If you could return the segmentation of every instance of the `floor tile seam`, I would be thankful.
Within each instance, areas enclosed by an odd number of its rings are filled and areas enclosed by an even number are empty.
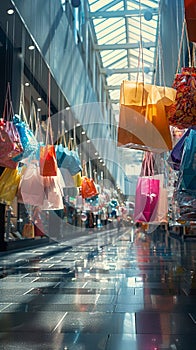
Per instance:
[[[16,262],[14,263],[6,264],[6,268],[11,269],[15,267],[20,267],[20,265],[24,266],[32,263],[36,259],[43,259],[45,257],[52,256],[59,253],[67,250],[72,249],[72,247],[71,246],[67,246],[67,247],[55,250],[51,250],[51,251],[45,254],[35,254],[25,258],[26,259],[21,259],[20,262],[16,263]],[[5,266],[0,268],[0,275],[1,273],[1,268],[3,272],[5,268]]]

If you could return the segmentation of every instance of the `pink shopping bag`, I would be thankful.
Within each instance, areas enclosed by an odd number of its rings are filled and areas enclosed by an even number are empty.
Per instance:
[[[135,202],[134,217],[134,221],[137,222],[152,222],[156,216],[159,196],[160,182],[161,181],[150,176],[145,176],[143,177],[139,177],[138,180],[136,188]]]

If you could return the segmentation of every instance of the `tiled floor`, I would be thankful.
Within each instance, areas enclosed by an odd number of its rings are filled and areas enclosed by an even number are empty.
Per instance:
[[[168,237],[167,233],[159,231],[141,238],[136,237],[135,241],[131,243],[131,229],[127,228],[126,232],[122,232],[118,238],[116,230],[94,233],[82,237],[73,235],[73,239],[48,246],[0,256],[0,350],[139,350],[156,350],[160,349],[183,350],[195,350],[196,344],[196,240],[182,242],[176,239]]]

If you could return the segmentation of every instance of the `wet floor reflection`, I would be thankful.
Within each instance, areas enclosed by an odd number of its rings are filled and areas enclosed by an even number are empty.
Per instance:
[[[63,350],[67,349],[82,350],[156,350],[160,349],[187,350],[194,349],[196,338],[196,305],[195,300],[196,290],[195,265],[196,241],[182,242],[170,237],[166,231],[157,230],[151,233],[139,234],[128,228],[122,232],[120,237],[115,237],[115,232],[97,234],[92,235],[82,243],[74,244],[68,251],[61,245],[61,250],[45,254],[42,247],[42,255],[38,253],[39,259],[32,256],[28,264],[28,256],[25,264],[20,265],[20,252],[17,256],[18,262],[15,266],[13,262],[8,274],[1,279],[0,290],[1,299],[0,304],[0,339],[3,349],[30,349]],[[9,257],[3,257],[3,266],[9,268]]]

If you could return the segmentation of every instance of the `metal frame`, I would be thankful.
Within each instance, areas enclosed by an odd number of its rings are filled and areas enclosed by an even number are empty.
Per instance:
[[[94,50],[99,54],[101,63],[100,72],[104,77],[106,82],[104,88],[109,94],[113,110],[118,110],[120,97],[119,95],[120,85],[123,80],[129,80],[144,79],[145,83],[152,83],[154,78],[157,49],[157,43],[159,16],[159,0],[97,0],[88,0],[89,6],[89,10],[88,19],[94,33]],[[141,57],[143,58],[141,63]]]

